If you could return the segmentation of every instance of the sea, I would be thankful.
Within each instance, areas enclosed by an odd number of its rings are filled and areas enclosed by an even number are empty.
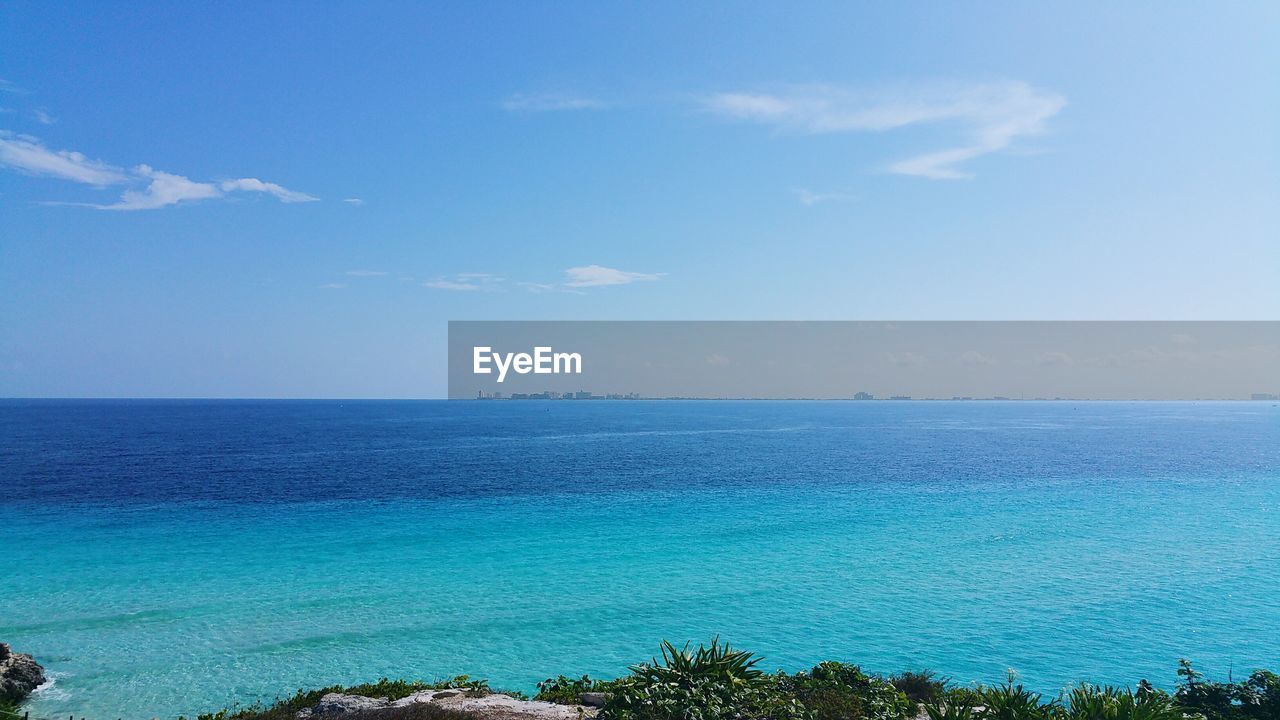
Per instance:
[[[796,671],[833,658],[879,673],[928,668],[958,684],[1000,682],[1011,669],[1028,687],[1050,695],[1075,682],[1174,685],[1180,657],[1217,678],[1241,678],[1257,667],[1280,670],[1280,409],[1272,402],[406,401],[0,400],[0,640],[37,657],[52,678],[23,708],[34,718],[173,718],[272,700],[301,689],[395,677],[430,680],[462,674],[528,693],[550,675],[616,677],[657,653],[660,641],[704,643],[715,637],[763,656],[761,668]]]

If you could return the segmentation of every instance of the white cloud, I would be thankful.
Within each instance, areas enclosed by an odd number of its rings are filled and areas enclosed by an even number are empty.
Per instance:
[[[287,203],[310,202],[319,199],[307,194],[287,189],[280,185],[253,178],[239,178],[216,183],[194,181],[184,176],[157,170],[147,165],[139,165],[129,171],[98,161],[90,160],[79,152],[48,149],[36,138],[0,130],[0,167],[6,167],[28,174],[51,177],[99,187],[147,183],[145,187],[126,189],[116,203],[49,203],[82,205],[105,210],[150,210],[186,202],[218,198],[233,192],[255,192],[267,194]]]
[[[519,282],[518,281],[517,285],[535,293],[553,292],[559,289],[557,285],[553,283]]]
[[[32,112],[32,114],[36,121],[44,125],[51,125],[57,122],[53,116],[43,109],[37,109]]]
[[[92,206],[99,209],[128,211],[157,209],[178,203],[220,198],[231,192],[241,191],[267,193],[286,203],[315,201],[317,198],[253,178],[247,178],[225,181],[218,184],[193,181],[186,177],[157,170],[145,165],[139,165],[134,171],[138,177],[149,179],[151,183],[143,190],[126,190],[117,203]]]
[[[568,268],[565,272],[567,279],[564,286],[574,288],[619,285],[628,284],[639,281],[649,281],[658,280],[663,274],[631,272],[595,265]]]
[[[827,192],[817,192],[802,188],[798,188],[793,191],[801,204],[808,206],[831,202],[849,202],[857,199],[855,195],[848,193],[839,191]]]
[[[546,283],[522,281],[513,284],[534,293],[557,292],[583,294],[585,288],[628,284],[632,282],[658,280],[663,274],[654,274],[630,272],[594,265],[566,268],[566,280],[562,283]],[[423,287],[455,291],[498,291],[506,287],[506,278],[489,273],[466,272],[447,276],[440,276],[422,283]]]
[[[223,192],[244,191],[265,193],[273,196],[282,202],[289,203],[312,202],[319,198],[301,192],[289,190],[275,183],[265,182],[255,178],[241,178],[232,180],[223,181],[220,185]]]
[[[957,167],[965,161],[1006,148],[1019,138],[1044,133],[1046,122],[1065,106],[1065,98],[1020,82],[1001,82],[987,84],[936,86],[908,91],[861,92],[834,86],[794,86],[775,93],[720,93],[703,99],[705,108],[721,116],[773,126],[780,131],[808,134],[884,131],[922,124],[949,122],[963,126],[962,137],[957,146],[896,161],[887,166],[890,172],[936,179],[957,179],[971,176]]]
[[[388,275],[389,273],[384,271],[366,270],[350,270],[345,272],[345,275],[356,277],[379,277]]]
[[[47,148],[36,138],[0,130],[0,165],[29,174],[52,177],[97,186],[103,186],[125,182],[129,177],[120,169],[98,161],[90,160],[80,153],[66,150],[56,151]]]
[[[360,198],[351,197],[347,198],[343,198],[343,202],[351,205],[358,206],[363,205],[365,201]]]
[[[321,289],[342,289],[346,287],[346,285],[342,283],[331,282],[317,286]]]
[[[502,108],[511,112],[543,112],[603,109],[608,106],[604,102],[596,99],[582,96],[555,93],[543,94],[522,94],[518,93],[510,96],[501,103]]]
[[[450,277],[441,277],[421,283],[424,287],[456,291],[468,291],[497,290],[504,278],[487,273],[460,273]]]
[[[477,291],[482,289],[480,285],[476,283],[438,278],[437,279],[423,282],[423,286],[429,288],[460,291]]]
[[[117,203],[106,205],[95,205],[98,209],[117,210],[140,210],[155,209],[185,201],[193,201],[220,197],[221,193],[218,188],[209,183],[194,182],[185,177],[155,170],[144,164],[135,168],[136,175],[152,180],[144,190],[126,190]]]

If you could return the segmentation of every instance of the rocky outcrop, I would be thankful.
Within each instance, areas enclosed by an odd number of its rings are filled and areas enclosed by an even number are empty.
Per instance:
[[[31,655],[12,652],[9,645],[0,642],[0,697],[11,702],[21,702],[46,680],[43,668],[35,661]]]
[[[386,698],[374,698],[336,693],[328,693],[323,696],[316,706],[299,711],[296,716],[300,719],[311,717],[327,717],[388,707],[389,703]]]
[[[594,717],[599,709],[592,707],[574,706],[538,701],[520,700],[506,695],[494,693],[479,696],[459,689],[425,690],[391,702],[384,698],[372,698],[334,693],[326,694],[316,706],[298,711],[298,720],[317,720],[339,716],[347,713],[373,711],[363,717],[376,717],[378,710],[404,707],[420,703],[428,703],[460,712],[477,714],[488,720],[581,720]]]

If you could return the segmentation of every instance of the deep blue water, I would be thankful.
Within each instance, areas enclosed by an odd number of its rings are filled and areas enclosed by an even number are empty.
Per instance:
[[[272,698],[300,687],[391,676],[427,679],[466,672],[520,690],[556,673],[614,676],[654,653],[659,639],[706,640],[716,634],[767,656],[765,666],[799,670],[821,659],[844,659],[878,672],[930,666],[960,682],[1000,680],[1011,667],[1032,687],[1050,692],[1076,680],[1171,685],[1178,657],[1190,657],[1216,675],[1280,664],[1280,410],[1270,403],[0,401],[0,640],[37,655],[57,679],[30,702],[33,716],[168,717]]]

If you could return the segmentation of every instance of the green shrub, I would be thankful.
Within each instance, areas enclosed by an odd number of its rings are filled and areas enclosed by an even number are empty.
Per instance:
[[[758,680],[763,676],[763,672],[753,667],[762,659],[749,652],[733,650],[727,643],[720,643],[716,636],[709,646],[699,645],[695,651],[690,651],[688,642],[683,648],[678,649],[668,641],[663,641],[661,648],[662,662],[655,658],[649,663],[638,664],[629,668],[634,679],[648,683],[663,683],[690,684],[701,679],[737,685],[749,684]]]
[[[1258,670],[1251,674],[1249,678],[1237,688],[1236,698],[1240,705],[1240,710],[1243,716],[1252,720],[1280,720],[1280,675],[1266,670]]]
[[[818,720],[905,720],[915,715],[915,704],[886,680],[863,673],[858,666],[837,662],[823,662],[806,673],[797,673],[786,678],[782,684],[788,694],[794,697]]]
[[[902,672],[889,678],[890,683],[899,691],[903,693],[913,702],[919,704],[938,701],[946,690],[949,678],[938,678],[933,671],[927,670]]]
[[[1265,670],[1254,671],[1245,681],[1235,683],[1229,682],[1225,683],[1209,681],[1185,659],[1181,659],[1178,672],[1180,680],[1174,699],[1178,706],[1189,713],[1199,714],[1208,720],[1280,720],[1280,676]]]
[[[805,709],[793,698],[781,692],[779,681],[784,675],[766,675],[755,666],[761,659],[749,652],[736,651],[716,638],[710,644],[691,651],[688,644],[679,649],[665,640],[661,647],[662,659],[632,666],[629,675],[613,683],[610,697],[601,712],[603,720],[733,720],[746,718],[777,720],[807,720]]]
[[[573,705],[580,703],[582,693],[589,692],[611,693],[618,681],[595,680],[586,675],[576,678],[560,675],[555,678],[550,678],[538,683],[538,693],[534,696],[535,700]]]
[[[1072,689],[1067,695],[1064,710],[1060,713],[1064,720],[1183,720],[1185,713],[1174,704],[1173,699],[1167,694],[1148,687],[1140,687],[1138,692],[1106,686],[1100,687],[1083,684]]]
[[[967,693],[958,693],[956,694],[944,694],[934,701],[925,703],[924,708],[930,720],[972,720],[976,717],[975,712],[974,695]]]
[[[1004,684],[998,686],[981,688],[979,692],[981,709],[977,715],[984,720],[1053,720],[1059,707],[1056,701],[1046,703],[1042,702],[1041,695],[1027,690],[1017,681],[1015,672],[1010,671]]]
[[[608,720],[812,720],[812,716],[793,698],[781,692],[768,680],[774,675],[755,683],[734,683],[697,676],[683,683],[620,683],[601,712],[601,717]]]
[[[887,678],[866,674],[856,665],[837,662],[822,662],[806,672],[766,674],[756,667],[762,659],[752,653],[735,650],[715,637],[709,646],[661,644],[661,657],[631,667],[627,677],[606,681],[558,676],[538,684],[537,700],[576,705],[584,692],[603,692],[608,697],[599,720],[913,720],[919,703],[931,720],[1280,720],[1280,675],[1259,669],[1242,682],[1214,682],[1207,679],[1186,660],[1180,661],[1176,693],[1168,694],[1142,679],[1135,689],[1079,685],[1050,701],[1022,686],[1011,671],[1005,683],[996,686],[952,687],[929,671],[907,672]],[[463,675],[430,683],[387,679],[348,687],[336,686],[298,693],[271,705],[229,709],[199,716],[198,720],[295,720],[296,711],[315,705],[325,693],[335,692],[396,700],[427,689],[461,688],[476,696],[492,692],[487,682]],[[358,714],[349,720],[467,720],[439,706],[425,704],[421,710],[381,709]]]

